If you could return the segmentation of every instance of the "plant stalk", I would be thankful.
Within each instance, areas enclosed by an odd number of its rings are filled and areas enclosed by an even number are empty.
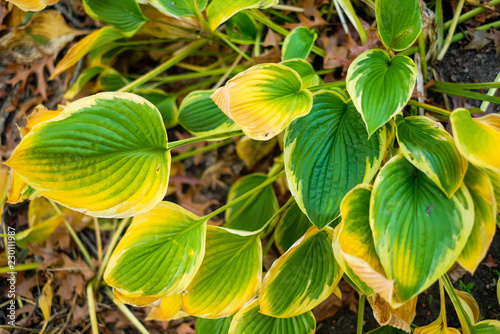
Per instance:
[[[458,24],[462,23],[487,10],[486,8],[482,7],[478,7],[465,13],[460,16],[458,20]],[[444,23],[444,29],[447,30],[452,26],[453,20],[451,20]],[[498,5],[500,4],[500,0],[491,0],[489,3],[494,6]],[[437,10],[437,1],[436,3],[436,12]],[[442,0],[438,0],[439,3]]]
[[[363,325],[364,313],[365,301],[366,297],[364,293],[361,293],[359,296],[358,308],[357,327],[357,334],[362,334]]]
[[[99,330],[97,320],[96,310],[95,305],[95,301],[93,287],[94,280],[93,280],[87,284],[86,290],[89,313],[92,332],[94,334],[99,334]]]
[[[466,313],[458,296],[456,293],[452,283],[448,275],[449,274],[445,274],[440,277],[440,281],[444,286],[449,296],[456,311],[463,330],[464,330],[464,334],[474,333],[474,330],[471,321]]]
[[[465,0],[459,0],[450,28],[448,32],[447,37],[443,46],[440,50],[438,55],[437,58],[438,61],[442,61],[449,47],[452,42],[453,35],[455,31],[456,27],[458,23],[458,20],[462,11]]]
[[[233,142],[232,138],[228,138],[223,141],[208,145],[198,149],[189,151],[178,155],[173,157],[172,157],[171,161],[172,163],[184,160],[193,156],[207,152],[229,144]]]
[[[238,130],[237,131],[225,132],[210,135],[202,136],[198,136],[169,143],[168,148],[166,149],[171,150],[177,147],[194,143],[202,141],[220,139],[224,139],[230,137],[236,136],[240,136],[244,134],[242,131]]]
[[[17,272],[33,270],[37,269],[41,264],[42,263],[35,262],[33,263],[19,264],[14,266],[14,270],[11,270],[8,266],[0,268],[0,274],[2,274],[10,272]]]
[[[135,316],[124,304],[117,305],[119,304],[115,303],[119,309],[131,322],[137,329],[140,333],[145,334],[149,334],[149,332],[144,326]],[[106,293],[110,299],[114,301],[114,297],[113,294],[110,289],[106,289]]]
[[[450,111],[437,107],[425,103],[421,103],[413,100],[409,100],[408,103],[409,106],[412,106],[425,109],[426,110],[431,111],[438,114],[448,117],[451,113]]]

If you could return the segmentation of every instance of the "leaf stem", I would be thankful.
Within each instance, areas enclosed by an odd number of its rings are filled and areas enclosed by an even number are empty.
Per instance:
[[[255,193],[259,191],[263,188],[270,184],[271,184],[285,174],[284,170],[279,173],[269,178],[264,182],[258,186],[254,188],[248,192],[237,198],[223,206],[209,214],[204,217],[203,216],[203,221],[206,221],[211,219],[238,203]]]
[[[362,334],[363,325],[364,313],[365,301],[366,297],[364,293],[361,293],[359,296],[358,308],[357,327],[357,334]]]
[[[208,145],[198,149],[193,150],[180,154],[176,156],[172,157],[171,161],[172,163],[176,162],[181,161],[190,157],[210,151],[229,144],[233,142],[233,138],[228,138],[223,141]]]
[[[132,90],[168,69],[190,55],[195,51],[199,49],[205,45],[209,41],[205,40],[199,40],[181,49],[178,53],[168,60],[160,65],[156,68],[145,74],[118,90],[120,92],[127,92]]]
[[[229,38],[225,35],[217,30],[214,30],[213,33],[214,35],[224,41],[227,45],[241,56],[247,60],[252,63],[254,63],[253,59],[247,54],[229,40]]]
[[[447,110],[434,106],[425,103],[421,103],[413,100],[409,100],[408,103],[408,105],[417,107],[422,108],[447,117],[451,114],[451,112]]]
[[[487,94],[489,96],[494,96],[496,93],[498,88],[500,88],[500,72],[499,72],[496,77],[494,82],[499,84],[499,87],[491,88],[489,90]],[[490,103],[491,102],[485,101],[483,101],[480,107],[481,112],[485,112],[487,109]]]
[[[35,262],[33,263],[19,264],[15,266],[14,265],[14,270],[10,269],[11,268],[7,266],[5,267],[1,267],[0,270],[0,274],[2,274],[10,272],[17,272],[33,270],[37,269],[41,264],[42,263]]]
[[[465,0],[459,0],[456,10],[447,35],[445,42],[438,55],[437,58],[438,61],[442,61],[449,47],[452,42],[453,35],[455,31],[463,6],[465,2]]]
[[[304,12],[304,8],[295,6],[283,5],[278,4],[271,7],[273,8],[273,9],[285,11],[295,12],[300,13]]]
[[[346,82],[344,81],[338,81],[336,82],[328,83],[324,84],[316,85],[318,86],[309,87],[308,90],[312,92],[317,91],[324,89],[335,88],[345,89],[346,87]]]
[[[460,300],[456,293],[452,283],[447,273],[440,277],[440,282],[442,282],[453,304],[458,316],[463,330],[465,334],[469,333],[473,333],[473,327],[471,321],[468,316],[464,309]]]
[[[236,131],[224,132],[220,133],[202,136],[198,136],[177,141],[169,143],[168,148],[166,149],[171,150],[177,147],[202,141],[212,140],[219,139],[224,139],[230,137],[236,136],[240,136],[244,134],[240,129]]]
[[[268,225],[269,225],[276,219],[280,216],[282,212],[283,212],[295,201],[293,196],[291,196],[283,206],[277,211],[273,214],[273,215],[259,230],[255,231],[256,235],[257,235],[266,229]],[[273,243],[272,242],[274,239],[274,233],[270,240],[266,246],[267,250],[268,248],[268,244],[270,248],[270,246],[269,242]],[[264,254],[268,251],[266,250],[262,253]]]
[[[87,300],[89,312],[90,320],[92,331],[93,334],[99,334],[99,330],[97,320],[96,310],[95,305],[95,301],[93,287],[94,280],[92,280],[92,281],[88,283],[86,288]]]
[[[426,56],[425,43],[423,33],[423,31],[419,34],[418,39],[418,44],[421,64],[424,83],[427,77],[427,65]]]
[[[429,89],[439,93],[444,93],[449,95],[460,96],[479,100],[484,101],[492,102],[500,105],[500,97],[492,96],[485,94],[474,92],[468,90],[456,88],[435,86],[430,86]]]
[[[97,217],[94,217],[94,224],[96,240],[97,247],[98,261],[101,262],[103,253],[102,252],[102,245],[100,229],[99,222]]]
[[[442,48],[444,37],[444,30],[443,17],[442,4],[442,0],[437,0],[436,3],[435,16],[437,27],[438,36],[437,43],[437,50],[441,50]],[[450,24],[451,26],[451,22],[450,20]]]
[[[89,265],[92,270],[95,270],[95,267],[93,263],[92,264],[92,259],[84,245],[71,225],[66,219],[65,217],[59,208],[56,204],[56,203],[49,199],[48,199],[50,204],[54,209],[58,215],[60,215],[63,220],[63,221],[71,236],[77,245],[85,259]]]
[[[491,28],[499,28],[500,26],[500,20],[498,21],[497,21],[474,28],[476,30],[483,30],[483,31],[487,30]],[[454,35],[451,42],[454,43],[463,39],[467,34],[468,36],[468,31],[464,31],[466,32],[461,32]]]
[[[150,81],[154,81],[164,83],[176,82],[177,81],[192,79],[203,77],[208,77],[214,75],[220,75],[226,73],[231,67],[223,67],[207,71],[190,73],[185,74],[173,75],[159,77],[151,78]],[[248,68],[247,66],[240,65],[232,69],[231,73],[235,72],[239,72],[244,70]]]
[[[149,334],[149,332],[139,320],[135,316],[125,305],[126,304],[119,304],[115,303],[119,309],[131,322],[137,329],[140,333],[145,334]],[[114,298],[113,294],[110,289],[106,289],[106,293],[110,299],[114,302]]]
[[[458,20],[458,24],[462,23],[471,18],[487,10],[486,8],[482,7],[478,7],[465,13],[460,16]],[[453,20],[451,20],[444,23],[444,29],[447,30],[452,26]],[[500,4],[500,0],[492,0],[488,3],[494,6],[498,5]],[[436,12],[437,10],[437,3],[439,2],[440,4],[441,0],[436,1]]]

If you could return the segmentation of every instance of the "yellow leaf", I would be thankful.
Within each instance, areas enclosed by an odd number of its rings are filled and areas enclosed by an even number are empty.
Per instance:
[[[477,166],[492,169],[496,171],[500,171],[500,115],[496,114],[492,114],[477,118],[472,118],[468,110],[464,109],[457,109],[451,114],[450,119],[458,150],[468,160]]]
[[[57,3],[59,0],[6,0],[9,2],[15,5],[24,11],[28,11],[37,12],[42,10],[47,6],[53,5]]]
[[[147,316],[145,320],[149,320],[164,321],[173,320],[188,316],[189,315],[182,310],[182,301],[181,294],[176,294],[178,295],[174,295],[162,298],[159,305],[153,307]]]
[[[160,302],[160,298],[153,296],[154,297],[148,296],[131,296],[122,291],[115,289],[114,288],[113,293],[116,305],[127,304],[133,306],[139,307],[150,306],[157,306]]]
[[[50,278],[45,284],[42,290],[42,293],[39,299],[39,306],[42,311],[45,321],[42,329],[40,333],[43,333],[48,323],[48,319],[50,318],[52,301],[53,295],[52,282],[52,278]]]
[[[10,170],[7,166],[2,164],[1,166],[0,164],[0,208],[2,213],[3,211],[3,207],[8,197],[9,190],[11,181],[11,175]]]

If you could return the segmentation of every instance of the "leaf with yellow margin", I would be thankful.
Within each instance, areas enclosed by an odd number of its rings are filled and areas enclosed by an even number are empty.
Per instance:
[[[255,296],[260,287],[262,274],[262,250],[260,238],[256,235],[247,233],[241,233],[237,231],[209,225],[207,229],[206,251],[201,267],[191,283],[186,289],[182,296],[183,305],[188,314],[206,318],[213,318],[226,317],[235,313],[246,303]]]
[[[299,315],[312,309],[331,295],[342,277],[343,272],[334,257],[332,245],[333,229],[329,227],[320,230],[313,225],[290,249],[274,262],[264,278],[262,288],[259,296],[260,306],[260,313],[274,317],[287,318]],[[293,291],[290,286],[294,287]]]
[[[455,289],[455,292],[459,298],[460,302],[461,302],[462,306],[467,314],[471,323],[475,323],[479,320],[480,314],[479,306],[477,302],[472,295],[464,291],[459,290]]]
[[[489,177],[486,173],[470,163],[464,181],[464,182],[470,193],[474,204],[474,226],[465,246],[461,253],[457,259],[461,266],[468,270],[473,274],[487,253],[496,231],[496,221],[497,211],[493,187]]]
[[[378,294],[374,294],[374,295],[366,297],[373,310],[374,317],[381,326],[389,325],[402,330],[411,334],[411,325],[416,315],[417,296],[412,299],[401,306],[397,308],[392,308],[388,302]]]
[[[496,320],[484,320],[474,325],[474,330],[476,334],[496,334],[500,333],[500,321]]]
[[[167,149],[167,138],[161,115],[154,105],[139,96],[128,93],[101,93],[75,101],[63,110],[60,115],[50,121],[38,124],[23,139],[6,164],[15,170],[23,180],[46,197],[74,210],[93,216],[108,217],[125,217],[149,211],[162,200],[167,189],[170,164],[170,153]]]
[[[151,310],[147,316],[145,320],[168,321],[178,319],[189,315],[182,310],[182,301],[181,294],[177,294],[171,296],[163,297],[158,305],[154,306]]]
[[[369,220],[369,206],[372,188],[369,184],[360,184],[347,193],[341,203],[340,209],[343,217],[342,221],[336,229],[333,243],[335,256],[341,266],[347,275],[367,296],[377,292],[383,298],[392,302],[394,281],[386,279],[384,270],[381,265],[380,260],[376,252]]]
[[[191,282],[200,267],[205,251],[206,221],[173,203],[167,202],[162,202],[152,210],[135,217],[125,234],[113,252],[104,274],[106,283],[130,297],[157,297],[157,299],[184,291]]]
[[[309,219],[300,209],[296,203],[293,203],[282,216],[276,227],[274,232],[275,244],[280,252],[282,254],[286,252],[293,244],[303,236],[312,225]]]
[[[304,116],[312,109],[312,94],[306,90],[298,73],[285,65],[277,64],[260,64],[240,73],[228,81],[225,86],[218,89],[211,97],[219,108],[230,118],[239,125],[246,135],[255,140],[268,140],[274,137],[284,130],[294,119]]]
[[[500,213],[500,171],[495,171],[487,169],[482,169],[489,177],[491,181],[493,186],[495,199],[497,208],[497,213]]]
[[[453,111],[450,117],[453,132],[458,149],[463,156],[472,163],[479,167],[488,168],[500,173],[500,115],[496,114],[492,114],[477,118],[472,118],[468,110],[460,108]]]
[[[45,7],[50,6],[55,4],[60,0],[6,0],[9,2],[15,5],[24,11],[29,12],[27,11],[36,12],[43,10]]]
[[[311,311],[293,317],[285,318],[277,318],[266,315],[259,312],[260,307],[258,299],[256,299],[251,302],[247,303],[234,317],[231,323],[228,334],[292,334],[311,334],[315,333],[316,327],[316,321]]]
[[[279,0],[234,0],[230,1],[222,0],[212,0],[210,4],[207,9],[207,14],[209,26],[212,31],[216,29],[221,24],[240,11],[245,9],[254,8],[268,8],[274,5],[278,4]]]
[[[59,75],[73,66],[88,53],[99,47],[107,44],[117,39],[124,38],[123,34],[111,27],[107,26],[91,33],[72,46],[64,57],[57,65],[50,78],[52,80]]]
[[[154,306],[160,303],[160,299],[156,297],[152,297],[148,296],[144,297],[130,297],[127,293],[114,289],[113,294],[114,300],[117,305],[126,304],[137,307]]]

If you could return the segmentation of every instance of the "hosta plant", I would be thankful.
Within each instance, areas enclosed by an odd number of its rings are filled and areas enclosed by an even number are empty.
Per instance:
[[[143,82],[121,82],[117,92],[104,92],[77,100],[60,111],[41,111],[42,118],[28,130],[6,164],[15,171],[15,179],[26,184],[24,192],[36,192],[70,209],[96,217],[123,218],[123,227],[133,217],[101,275],[114,290],[115,301],[140,306],[153,306],[149,319],[167,320],[189,315],[199,317],[197,326],[199,333],[313,333],[316,326],[311,310],[333,293],[340,294],[338,283],[344,277],[372,305],[376,319],[384,326],[372,333],[412,332],[417,296],[438,280],[446,289],[457,310],[464,333],[497,333],[499,321],[480,321],[473,314],[472,297],[455,292],[446,273],[457,262],[473,274],[486,254],[495,232],[500,189],[500,117],[497,113],[473,118],[469,109],[448,111],[412,100],[418,69],[410,57],[398,53],[411,47],[423,30],[418,0],[374,2],[378,31],[383,47],[364,51],[349,67],[345,83],[323,84],[308,59],[317,35],[304,27],[293,30],[283,42],[282,62],[255,65],[237,74],[216,90],[195,90],[183,99],[178,111],[161,112],[168,96],[139,87]],[[227,204],[207,215],[198,216],[176,204],[164,201],[171,168],[171,150],[181,145],[204,140],[215,140],[244,135],[248,138],[239,142],[283,140],[283,152],[267,174],[255,173],[243,177],[232,185]],[[113,1],[83,1],[89,15],[109,24],[77,44],[59,64],[56,75],[71,66],[85,53],[96,50],[117,39],[132,36],[150,21],[135,1],[127,1],[125,10]],[[276,1],[213,1],[207,6],[207,1],[147,1],[162,13],[176,17],[197,17],[212,31],[234,15],[243,15],[244,9],[273,6]],[[169,141],[165,127],[169,122],[178,123],[197,137],[178,141]],[[267,240],[266,251],[273,241],[282,254],[264,274],[262,240]],[[98,65],[81,80],[100,74],[103,88],[121,75]],[[284,177],[291,196],[281,208],[271,184]],[[444,308],[436,323],[417,329],[415,333],[448,332]],[[365,40],[366,32],[353,12],[349,1],[339,1]],[[199,40],[184,50],[179,59],[204,45]],[[224,212],[225,225],[213,226],[209,220]],[[426,117],[415,108],[428,108]],[[207,22],[199,14],[206,8]],[[107,56],[99,53],[98,62]]]

